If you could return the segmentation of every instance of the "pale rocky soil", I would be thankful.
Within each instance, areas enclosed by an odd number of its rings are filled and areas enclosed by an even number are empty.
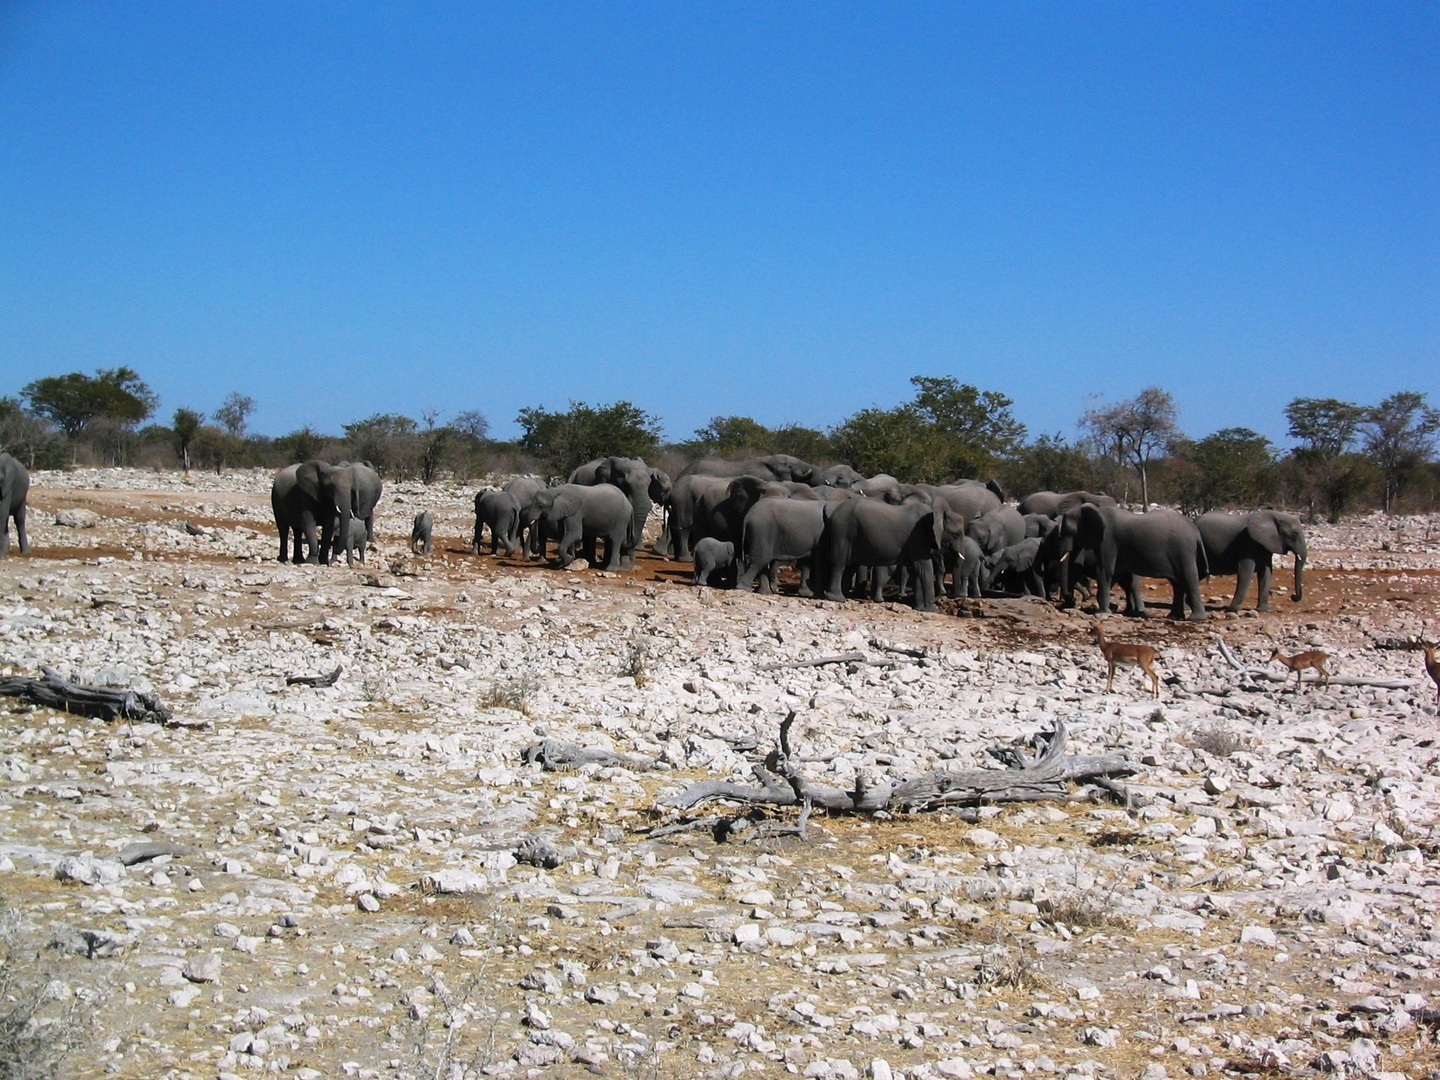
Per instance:
[[[1433,1075],[1440,894],[1435,691],[1414,652],[1374,646],[1440,630],[1440,520],[1376,518],[1314,530],[1307,599],[1196,625],[1114,620],[1114,637],[1156,643],[1166,683],[1153,703],[1130,668],[1109,696],[1085,617],[1018,602],[965,603],[963,616],[691,589],[686,568],[648,558],[626,575],[545,570],[467,554],[473,487],[394,485],[385,493],[368,568],[280,566],[263,473],[180,476],[109,470],[36,475],[31,494],[33,555],[0,562],[0,674],[37,675],[44,664],[80,681],[152,690],[175,712],[177,726],[106,723],[0,702],[0,895],[15,912],[14,957],[95,1022],[94,1040],[71,1061],[76,1075],[133,1077],[328,1076],[974,1076]],[[1131,811],[1084,791],[1067,803],[811,821],[809,836],[719,844],[707,830],[647,839],[658,798],[695,779],[747,779],[792,707],[811,778],[844,787],[862,767],[881,774],[986,766],[985,748],[1066,722],[1075,753],[1125,752],[1140,763]],[[1335,673],[1419,679],[1412,689],[1239,687],[1217,653],[1217,635],[1257,666],[1275,643],[1329,650]],[[519,755],[544,736],[633,755],[631,764],[545,774]],[[515,864],[515,845],[538,834],[567,856],[555,870]],[[189,845],[193,853],[122,866],[118,852],[140,839]],[[413,559],[404,548],[417,509],[436,514],[436,554]],[[769,671],[761,666],[856,650],[871,663]],[[323,673],[344,668],[333,688],[286,687],[286,675]],[[67,508],[99,515],[90,529],[54,524]],[[1221,578],[1205,594],[1223,602],[1233,582]]]

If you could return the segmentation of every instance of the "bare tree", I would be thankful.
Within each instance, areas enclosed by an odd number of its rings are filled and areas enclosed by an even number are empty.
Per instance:
[[[248,418],[256,406],[256,400],[237,391],[233,391],[227,395],[222,404],[213,414],[213,420],[220,425],[232,436],[238,438],[243,435],[248,422]]]
[[[1172,441],[1178,437],[1177,410],[1172,395],[1153,385],[1141,391],[1135,398],[1089,410],[1080,418],[1080,426],[1107,453],[1123,466],[1133,466],[1139,475],[1143,510],[1149,509],[1148,468],[1154,457],[1167,452]]]

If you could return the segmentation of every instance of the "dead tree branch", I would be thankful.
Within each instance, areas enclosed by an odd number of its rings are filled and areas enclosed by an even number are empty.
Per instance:
[[[80,715],[100,718],[109,721],[121,719],[137,722],[172,723],[172,715],[154,695],[132,690],[121,690],[70,683],[48,667],[41,667],[43,678],[38,680],[21,677],[0,678],[0,695],[23,698],[37,705]]]

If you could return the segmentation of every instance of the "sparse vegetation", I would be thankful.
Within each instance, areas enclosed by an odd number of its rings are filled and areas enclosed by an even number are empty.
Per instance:
[[[525,676],[506,682],[495,681],[477,700],[477,706],[481,709],[509,709],[527,716],[531,715],[529,702],[532,690],[530,682]]]
[[[65,1065],[91,1040],[81,1009],[88,1015],[94,1000],[85,1002],[63,983],[53,983],[41,971],[25,969],[20,952],[18,915],[8,907],[0,911],[0,1080],[49,1080],[64,1074]]]
[[[1249,742],[1227,727],[1210,724],[1195,729],[1182,741],[1192,749],[1202,751],[1215,757],[1224,759],[1239,751],[1248,748]]]
[[[1041,911],[1052,924],[1058,925],[1062,924],[1073,930],[1108,928],[1127,929],[1134,927],[1134,919],[1115,908],[1113,895],[1100,889],[1085,892],[1067,893],[1042,902],[1038,905]]]
[[[650,655],[648,643],[637,637],[632,637],[621,650],[620,675],[632,677],[637,687],[643,687],[648,680],[650,669]]]

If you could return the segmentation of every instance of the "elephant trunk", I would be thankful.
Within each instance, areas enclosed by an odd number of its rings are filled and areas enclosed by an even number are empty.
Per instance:
[[[1306,560],[1305,555],[1297,552],[1295,556],[1294,581],[1294,591],[1291,597],[1293,602],[1298,602],[1302,600],[1303,596],[1303,584],[1302,577],[1304,564]]]

